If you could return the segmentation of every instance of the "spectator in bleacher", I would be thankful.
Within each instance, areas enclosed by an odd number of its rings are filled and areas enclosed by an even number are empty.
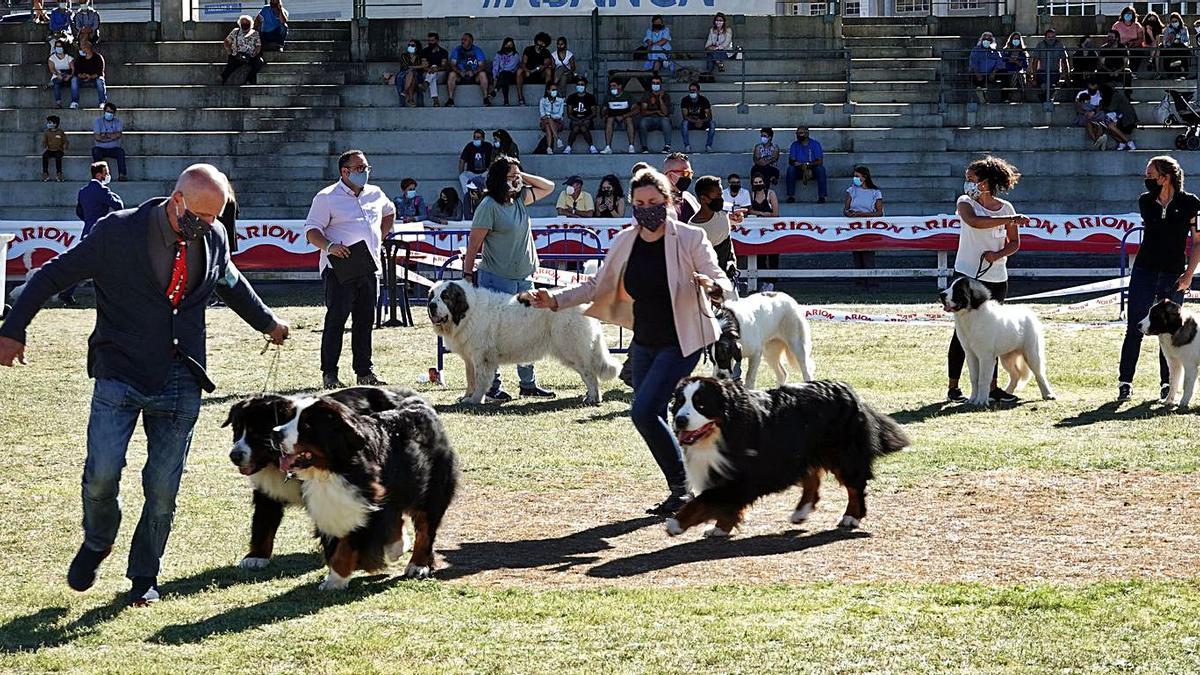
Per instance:
[[[117,107],[110,101],[105,103],[101,116],[94,121],[93,126],[94,145],[91,151],[93,162],[98,162],[107,158],[115,158],[118,165],[118,181],[123,182],[127,180],[126,152],[121,145],[123,131],[123,121],[116,116]]]
[[[1081,37],[1078,45],[1071,59],[1071,63],[1073,75],[1072,84],[1081,88],[1085,86],[1086,79],[1098,71],[1100,63],[1099,51],[1095,46],[1091,36],[1086,35]]]
[[[1129,61],[1128,66],[1132,73],[1136,73],[1142,61],[1142,55],[1146,34],[1144,26],[1140,23],[1138,13],[1131,4],[1123,9],[1119,19],[1113,24],[1112,29],[1118,36],[1118,46],[1124,48]]]
[[[1101,98],[1097,83],[1093,81],[1089,83],[1087,89],[1080,91],[1075,97],[1076,125],[1085,129],[1085,133],[1090,143],[1097,149],[1103,146],[1106,130],[1106,126],[1101,119],[1100,102]]]
[[[689,158],[686,154],[675,152],[665,158],[662,167],[662,173],[666,176],[672,187],[672,205],[680,221],[686,224],[699,209],[700,205],[695,196],[688,192],[693,180],[694,172]]]
[[[760,142],[753,147],[752,154],[753,163],[750,173],[751,177],[758,176],[764,176],[769,184],[773,185],[777,183],[780,176],[778,165],[781,154],[781,148],[773,142],[774,131],[771,127],[763,127],[760,132]]]
[[[447,186],[440,191],[439,197],[429,211],[429,219],[437,224],[444,225],[452,221],[460,221],[464,219],[462,214],[463,206],[457,189]]]
[[[725,209],[729,211],[749,209],[750,204],[750,191],[743,188],[741,175],[732,172],[727,178],[727,188],[723,191],[722,195],[725,205]]]
[[[1132,137],[1139,121],[1135,108],[1124,93],[1106,83],[1100,85],[1102,120],[1106,127],[1107,134],[1118,142],[1116,150],[1126,150],[1133,151],[1137,149]]]
[[[873,181],[868,167],[861,165],[854,167],[851,186],[847,188],[845,196],[843,215],[847,217],[880,217],[884,215],[884,207],[882,193]]]
[[[260,34],[265,48],[269,47],[276,51],[282,52],[286,44],[288,32],[288,12],[283,6],[282,0],[270,0],[269,4],[261,9],[255,18],[254,27]]]
[[[44,7],[44,0],[32,0],[32,7],[33,21],[36,23],[48,23],[48,17],[45,12]]]
[[[750,203],[748,210],[748,215],[763,217],[777,217],[779,213],[778,200],[777,196],[764,175],[759,174],[751,176]]]
[[[582,138],[588,145],[589,154],[597,154],[599,151],[595,145],[592,136],[593,121],[597,116],[599,109],[598,101],[593,94],[587,91],[588,79],[580,75],[574,82],[574,92],[567,97],[565,106],[569,131],[567,142],[563,150],[564,154],[571,154],[575,138]]]
[[[106,65],[104,57],[95,51],[91,43],[86,41],[81,43],[81,52],[74,62],[74,78],[72,82],[72,100],[77,103],[80,89],[86,86],[91,86],[95,88],[97,93],[98,106],[102,107],[107,100],[106,95],[105,72]]]
[[[1145,34],[1143,42],[1145,48],[1142,53],[1148,57],[1147,61],[1150,69],[1154,71],[1158,71],[1158,48],[1161,44],[1163,33],[1165,28],[1161,19],[1155,12],[1149,11],[1141,21]]]
[[[526,80],[539,84],[549,84],[553,79],[554,70],[553,61],[549,49],[551,39],[550,35],[544,32],[539,32],[535,37],[533,43],[524,50],[521,57],[521,65],[517,73],[518,105],[526,105],[523,88]]]
[[[595,210],[595,204],[592,196],[583,189],[584,182],[580,176],[574,175],[567,178],[563,183],[565,187],[560,193],[556,205],[556,211],[561,216],[589,218],[593,217]]]
[[[620,180],[616,175],[610,174],[603,177],[599,183],[594,201],[594,213],[597,218],[621,218],[625,216],[626,208],[626,201]]]
[[[397,91],[399,106],[416,107],[416,78],[412,74],[420,64],[419,43],[416,39],[410,39],[406,45],[398,60],[398,70],[392,73],[386,74],[384,78],[385,82],[394,86]]]
[[[706,131],[705,152],[711,152],[716,130],[712,112],[712,106],[708,99],[700,93],[700,83],[692,82],[689,86],[689,94],[680,102],[680,108],[682,112],[681,129],[684,146],[684,152],[691,152],[689,131]]]
[[[73,42],[73,13],[69,8],[68,2],[60,1],[55,9],[50,13],[48,29],[52,40],[58,41]]]
[[[638,124],[641,153],[649,153],[648,138],[650,131],[661,131],[664,138],[662,152],[668,155],[671,151],[670,145],[672,129],[671,120],[672,108],[670,96],[665,90],[661,76],[657,73],[651,77],[650,89],[644,95],[639,105],[640,118]]]
[[[982,104],[987,103],[987,88],[994,80],[999,72],[1003,72],[1005,68],[1004,57],[998,49],[992,32],[988,31],[982,33],[980,39],[970,52],[969,61],[969,69],[978,102]]]
[[[651,70],[657,74],[664,67],[673,73],[675,69],[675,65],[671,58],[671,36],[670,29],[666,27],[663,15],[654,15],[650,26],[646,31],[642,44],[646,52],[646,59],[643,65],[644,70]]]
[[[1064,44],[1057,36],[1055,29],[1047,28],[1044,33],[1044,39],[1034,48],[1033,57],[1033,66],[1034,80],[1039,90],[1042,100],[1046,101],[1047,83],[1049,81],[1050,95],[1052,101],[1054,93],[1060,80],[1069,82],[1071,75],[1071,66],[1067,51]]]
[[[448,98],[446,102],[446,106],[453,106],[456,87],[461,83],[478,83],[483,97],[483,103],[486,107],[491,105],[489,78],[485,68],[486,56],[483,50],[474,43],[474,36],[470,33],[463,33],[461,43],[452,50],[449,58],[450,72],[448,76]]]
[[[492,142],[495,149],[493,156],[505,155],[511,157],[519,159],[520,155],[519,148],[510,134],[505,129],[498,129],[493,134],[493,138]]]
[[[439,80],[444,81],[449,67],[449,56],[446,50],[440,46],[438,33],[430,31],[427,35],[427,46],[420,51],[420,65],[410,71],[410,75],[414,80],[418,77],[422,78],[422,86],[428,89],[434,107],[440,107],[438,88]]]
[[[611,154],[614,130],[617,123],[623,124],[627,135],[629,153],[634,153],[636,149],[634,143],[635,134],[634,130],[638,107],[631,96],[617,80],[610,80],[609,85],[609,95],[606,101],[604,110],[606,147],[602,150],[600,154]]]
[[[53,158],[56,166],[56,178],[57,182],[63,182],[62,163],[65,153],[69,146],[69,141],[65,133],[61,128],[61,119],[56,115],[51,115],[46,118],[46,124],[42,136],[43,153],[42,158],[42,181],[46,182],[50,180],[49,169],[49,160]]]
[[[567,39],[563,36],[558,36],[556,43],[556,49],[551,54],[553,69],[553,79],[559,86],[561,91],[565,91],[577,77],[577,64],[575,55],[568,48]]]
[[[91,181],[78,191],[75,213],[83,225],[81,238],[86,238],[99,220],[110,213],[125,208],[122,199],[108,187],[111,179],[109,168],[106,162],[96,162],[90,165]],[[67,306],[79,305],[74,296],[77,285],[72,285],[59,293],[57,299]],[[230,246],[234,245],[231,239]]]
[[[521,57],[517,52],[515,41],[512,37],[505,37],[499,50],[492,61],[492,77],[493,87],[492,96],[494,97],[498,91],[502,94],[504,106],[510,105],[510,87],[516,84],[520,66]],[[523,98],[518,89],[518,99]]]
[[[687,223],[703,229],[706,239],[716,252],[718,267],[728,276],[733,279],[736,275],[736,268],[731,237],[731,214],[725,210],[721,180],[716,176],[702,176],[696,183],[695,190],[699,208]]]
[[[553,154],[556,147],[562,148],[564,144],[560,136],[564,126],[565,103],[564,99],[560,97],[557,84],[552,81],[545,85],[545,94],[539,103],[539,125],[544,135],[546,154]]]
[[[1028,80],[1030,60],[1026,44],[1020,33],[1015,32],[1010,35],[1003,49],[1004,70],[1007,75],[1007,99],[1011,102],[1025,102],[1024,94],[1025,86]]]
[[[462,208],[462,216],[463,220],[471,220],[478,207],[482,200],[486,195],[486,176],[476,176],[469,180]]]
[[[230,76],[241,66],[247,66],[250,70],[244,84],[257,84],[257,75],[265,64],[261,55],[262,51],[261,35],[253,29],[253,19],[246,14],[239,17],[238,24],[225,39],[224,46],[229,52],[227,63],[221,75],[221,85],[226,84]]]
[[[493,145],[485,142],[485,132],[481,129],[474,129],[472,141],[464,146],[460,154],[458,166],[460,182],[465,195],[470,179],[477,177],[484,177],[495,153]]]
[[[1169,15],[1169,20],[1162,37],[1161,70],[1165,72],[1177,73],[1186,76],[1190,71],[1190,37],[1188,29],[1183,23],[1182,16],[1178,12],[1174,12]]]
[[[78,108],[78,87],[74,80],[74,58],[67,53],[67,43],[61,41],[56,43],[52,52],[47,62],[47,66],[51,76],[51,83],[53,90],[56,107],[62,108],[62,91],[64,86],[68,88],[71,93],[71,109]]]
[[[1115,30],[1111,30],[1108,35],[1106,41],[1102,43],[1099,49],[1098,73],[1101,77],[1101,82],[1109,82],[1123,86],[1127,98],[1132,96],[1132,81],[1133,77],[1131,67],[1130,50],[1120,45],[1120,34]]]
[[[74,15],[73,20],[74,32],[79,43],[90,42],[94,45],[100,43],[100,30],[101,20],[99,12],[94,9],[92,0],[84,0],[79,9]]]
[[[810,179],[816,179],[818,191],[818,203],[825,203],[828,196],[827,173],[823,163],[823,149],[819,142],[810,138],[808,127],[801,126],[796,129],[796,141],[791,144],[789,151],[789,166],[786,177],[787,202],[793,204],[797,179],[806,185]]]
[[[544,178],[523,172],[519,160],[501,155],[489,168],[486,183],[487,195],[478,206],[471,223],[471,232],[463,259],[463,277],[474,281],[480,287],[511,295],[534,289],[533,276],[537,269],[538,259],[528,207],[553,193],[554,183]],[[555,394],[538,386],[533,364],[519,364],[520,397],[554,398]],[[498,370],[486,397],[498,401],[511,400],[512,396],[502,390]],[[483,257],[475,274],[476,255],[482,250]]]
[[[394,201],[396,209],[396,219],[404,223],[420,222],[429,218],[429,210],[424,200],[418,193],[418,182],[413,178],[407,177],[400,180],[401,194]]]
[[[723,12],[717,12],[713,19],[712,25],[708,34],[705,46],[706,54],[706,65],[705,72],[711,74],[715,68],[721,72],[725,70],[724,61],[733,57],[733,30],[728,24],[727,18]]]

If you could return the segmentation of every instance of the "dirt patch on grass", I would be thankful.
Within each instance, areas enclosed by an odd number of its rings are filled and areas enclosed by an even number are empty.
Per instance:
[[[667,536],[660,520],[642,514],[649,497],[619,485],[610,493],[586,491],[528,494],[469,488],[455,505],[438,540],[444,581],[500,586],[666,586],[813,581],[983,582],[998,583],[1094,581],[1104,579],[1193,577],[1200,566],[1200,502],[1195,475],[1105,472],[1070,474],[1005,470],[936,478],[917,488],[871,494],[864,529],[846,532],[835,529],[845,504],[845,492],[827,481],[818,511],[801,527],[788,522],[800,491],[773,496],[751,507],[741,530],[730,540],[704,540],[701,527],[674,538]]]

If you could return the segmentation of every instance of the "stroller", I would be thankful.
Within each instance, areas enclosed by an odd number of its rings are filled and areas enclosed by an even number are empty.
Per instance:
[[[1200,114],[1192,103],[1193,93],[1172,89],[1167,89],[1163,100],[1156,108],[1156,118],[1163,124],[1167,126],[1182,124],[1187,127],[1185,131],[1177,136],[1175,140],[1175,147],[1180,150],[1200,150]]]

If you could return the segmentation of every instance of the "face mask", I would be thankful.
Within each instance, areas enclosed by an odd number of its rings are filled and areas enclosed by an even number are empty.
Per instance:
[[[699,95],[698,92],[691,92],[690,91],[689,96],[692,100],[697,100]]]
[[[68,6],[64,3],[59,3],[58,6],[59,9],[61,9],[65,10],[67,7]]]
[[[51,130],[53,130],[56,126],[55,124],[51,122],[47,122],[45,126],[46,126],[46,129]]]
[[[991,41],[985,39],[980,43],[983,48],[988,49],[992,48],[993,44]]]
[[[99,179],[99,182],[103,185],[107,185],[110,183],[111,179],[111,174],[106,174],[103,178]]]
[[[709,201],[708,205],[709,209],[715,212],[719,212],[723,210],[724,206],[724,201],[722,197],[718,197]]]
[[[577,93],[582,94],[584,93],[586,88],[585,85],[576,85],[575,89]]]
[[[742,184],[730,184],[729,188],[730,194],[737,194],[740,190]]]
[[[806,134],[797,134],[796,137],[798,141],[803,142],[808,140],[808,135]]]
[[[862,186],[864,182],[862,178],[858,176],[854,176],[852,179],[854,185],[860,187]]]
[[[103,114],[103,118],[107,121],[112,121],[115,117],[114,113],[110,112],[106,112]]]
[[[211,229],[211,225],[203,220],[198,216],[187,209],[185,203],[183,209],[176,208],[177,224],[181,238],[187,241],[194,241],[207,234]]]
[[[651,86],[651,90],[655,92],[657,92],[661,90],[661,85],[659,84],[652,84]]]
[[[760,137],[760,142],[765,145],[769,143],[770,141],[770,137],[763,135],[761,136]]]
[[[480,147],[482,144],[482,139],[473,139],[472,144],[476,147]]]
[[[501,146],[501,141],[498,139],[493,139],[492,143],[495,148],[500,148]]]
[[[667,206],[665,203],[649,206],[634,206],[634,216],[638,225],[649,231],[653,232],[663,225],[667,216]]]
[[[348,178],[350,182],[361,189],[367,184],[369,176],[368,172],[365,171],[361,172],[348,172]]]
[[[509,182],[510,189],[513,194],[517,194],[521,192],[524,188],[523,177],[517,176]]]
[[[754,183],[751,188],[755,191],[760,191],[764,189],[765,185],[764,183]]]
[[[1017,39],[1014,39],[1012,43],[1014,47],[1020,47],[1021,45],[1021,40]]]
[[[662,24],[654,23],[656,24],[652,24],[653,29],[656,31],[662,30],[663,26],[663,24]]]
[[[559,51],[566,51],[567,47],[565,44],[560,44],[556,46]]]
[[[965,194],[973,199],[977,199],[983,194],[977,183],[969,181],[965,181],[963,187],[964,194]]]
[[[614,96],[615,96],[619,95],[619,89],[615,88],[611,88],[610,90],[610,94]]]
[[[1123,15],[1123,17],[1124,21],[1128,22],[1132,22],[1133,18],[1133,15],[1127,13]]]
[[[60,47],[56,47],[55,50],[54,50],[56,54],[60,56],[64,54],[64,49]]]
[[[415,54],[417,50],[415,46],[409,45],[406,50],[408,54]]]
[[[608,195],[612,193],[612,188],[607,186],[602,187],[598,190],[598,194],[603,195]]]
[[[408,190],[405,194],[407,199],[414,199],[417,195],[417,190],[413,189],[412,190]]]
[[[1146,188],[1149,193],[1153,195],[1157,195],[1161,191],[1162,187],[1158,183],[1156,179],[1146,178],[1144,182]]]
[[[558,94],[559,93],[555,90],[551,90],[549,93],[549,98],[552,99],[556,99]]]
[[[675,183],[675,187],[681,192],[685,191],[691,185],[692,179],[690,176],[680,176]]]

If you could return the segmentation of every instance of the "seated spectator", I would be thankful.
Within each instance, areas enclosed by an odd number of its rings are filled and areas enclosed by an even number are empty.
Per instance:
[[[78,109],[78,88],[74,78],[74,72],[73,68],[74,58],[67,53],[67,43],[61,41],[56,43],[47,62],[47,66],[51,76],[50,82],[53,87],[55,106],[62,109],[62,91],[64,86],[69,88],[71,95],[71,109]]]
[[[620,180],[616,175],[610,174],[603,177],[600,181],[594,201],[594,216],[602,218],[621,218],[625,216],[626,208],[626,201]]]
[[[1162,64],[1161,71],[1171,73],[1177,73],[1185,76],[1190,73],[1190,37],[1188,29],[1183,23],[1181,15],[1177,12],[1170,13],[1168,24],[1164,30],[1162,40],[1161,60]]]
[[[429,211],[423,199],[418,193],[418,182],[413,178],[407,177],[401,180],[401,195],[394,200],[396,208],[396,219],[404,223],[420,222],[429,218]]]
[[[847,217],[880,217],[884,215],[884,209],[882,193],[872,180],[868,167],[861,165],[854,167],[851,186],[847,188],[845,196],[843,215]]]
[[[260,34],[264,47],[280,52],[284,51],[288,33],[288,12],[283,6],[282,0],[270,0],[269,4],[261,9],[255,18],[254,28]]]
[[[1151,70],[1158,71],[1158,49],[1161,44],[1165,26],[1159,16],[1154,11],[1149,11],[1141,21],[1144,32],[1143,44],[1145,48],[1141,53],[1144,57],[1148,57],[1147,61]]]
[[[429,211],[429,220],[441,225],[445,225],[449,222],[455,222],[464,220],[462,213],[463,206],[457,190],[452,187],[445,187],[439,192],[439,197]]]
[[[249,67],[249,73],[244,84],[257,84],[257,75],[265,63],[261,55],[262,49],[261,35],[253,29],[253,21],[249,15],[243,15],[239,17],[238,24],[225,39],[224,45],[230,54],[226,65],[221,75],[221,85],[226,84],[230,76],[240,67],[244,65]]]
[[[74,14],[69,8],[68,2],[59,0],[56,8],[49,14],[49,23],[48,27],[51,40],[55,42],[60,41],[71,43],[74,39],[72,31]]]
[[[1099,53],[1091,36],[1084,35],[1080,40],[1079,44],[1071,58],[1071,68],[1073,75],[1072,84],[1081,87],[1085,86],[1086,79],[1096,73],[1099,67]]]
[[[707,62],[705,72],[709,74],[713,73],[714,67],[721,72],[725,71],[724,61],[734,57],[733,32],[728,23],[726,15],[718,11],[715,16],[705,44]]]
[[[1120,34],[1115,30],[1109,32],[1105,42],[1099,48],[1099,63],[1098,72],[1101,83],[1119,83],[1124,87],[1127,98],[1131,96],[1132,79],[1131,60],[1129,56],[1130,50],[1120,45]]]
[[[669,155],[671,151],[670,145],[672,128],[671,121],[672,109],[670,95],[665,91],[661,75],[656,74],[651,77],[650,90],[646,92],[640,103],[639,136],[642,154],[650,152],[648,145],[648,135],[653,131],[661,131],[664,138],[662,152]]]
[[[1044,38],[1035,48],[1033,54],[1033,67],[1034,79],[1039,91],[1042,102],[1046,101],[1047,83],[1049,83],[1050,100],[1053,100],[1054,92],[1060,80],[1069,82],[1071,74],[1071,64],[1064,44],[1057,36],[1055,29],[1047,28],[1044,33]]]
[[[550,35],[544,32],[540,32],[535,36],[533,44],[524,49],[521,59],[521,65],[518,71],[517,78],[518,104],[522,106],[526,104],[523,88],[527,79],[536,84],[547,84],[552,81],[554,72],[553,61],[548,47],[551,40]]]
[[[722,195],[725,205],[725,210],[730,211],[747,209],[750,205],[750,195],[748,190],[743,189],[742,180],[739,174],[733,173],[727,177],[727,188],[723,191]]]
[[[79,89],[88,86],[95,87],[97,94],[98,106],[102,108],[107,100],[106,95],[105,72],[106,65],[104,57],[94,50],[91,42],[81,42],[81,54],[74,60],[74,78],[72,82],[72,96],[73,102],[77,102]]]
[[[91,154],[94,163],[109,158],[116,159],[118,166],[118,181],[123,182],[128,180],[127,175],[126,154],[121,145],[121,141],[123,133],[123,121],[116,116],[117,108],[112,102],[105,102],[102,115],[94,121],[93,126],[94,145]]]
[[[56,169],[56,178],[57,182],[63,182],[62,161],[69,144],[68,138],[60,125],[61,119],[56,115],[51,115],[46,118],[45,130],[42,135],[42,144],[44,151],[42,157],[42,182],[50,180],[49,169],[49,159],[54,158]]]
[[[778,200],[775,191],[771,189],[770,184],[762,174],[751,176],[750,205],[747,213],[752,216],[767,217],[778,217],[779,213]]]
[[[1074,106],[1076,111],[1076,125],[1085,128],[1085,132],[1088,139],[1096,149],[1101,148],[1105,142],[1106,126],[1100,110],[1101,96],[1098,83],[1094,79],[1089,81],[1085,89],[1076,95]]]
[[[416,81],[421,78],[419,86],[428,90],[434,107],[440,107],[438,88],[439,81],[445,81],[449,66],[449,56],[446,50],[440,46],[438,33],[430,31],[427,35],[427,46],[420,51],[420,61],[418,66],[410,70],[409,77]]]
[[[988,31],[983,33],[975,47],[971,50],[969,58],[969,70],[976,93],[976,97],[979,103],[987,103],[986,89],[995,78],[997,73],[1005,71],[1005,63],[1002,54],[997,50],[993,34]]]
[[[712,107],[708,99],[700,93],[700,83],[692,82],[689,86],[689,94],[681,101],[680,106],[682,113],[681,128],[684,146],[684,152],[691,152],[689,131],[706,131],[706,139],[705,152],[711,152],[716,130],[712,114]]]
[[[1004,70],[1007,75],[1007,97],[1010,102],[1024,102],[1024,90],[1027,82],[1029,69],[1029,55],[1026,49],[1026,45],[1020,33],[1014,32],[1010,36],[1005,45],[1003,53],[1004,63]]]
[[[496,54],[492,62],[493,98],[498,90],[502,93],[504,106],[510,105],[510,87],[516,83],[520,64],[520,56],[517,52],[514,39],[510,37],[505,37],[500,49]],[[518,90],[518,99],[523,97]]]
[[[32,5],[33,21],[40,24],[44,23],[48,23],[49,19],[44,9],[44,0],[32,0]]]
[[[463,209],[463,220],[472,220],[476,210],[483,198],[487,196],[485,176],[475,176],[468,183]]]
[[[493,146],[495,149],[494,156],[505,155],[519,160],[520,154],[520,150],[511,135],[506,130],[498,129],[493,134]]]
[[[545,85],[545,96],[539,101],[539,126],[543,133],[546,147],[546,154],[553,154],[555,147],[561,148],[564,144],[560,134],[564,127],[564,101],[559,95],[557,84],[550,82]]]
[[[1145,43],[1145,28],[1140,22],[1138,14],[1134,7],[1131,5],[1124,8],[1119,18],[1110,29],[1118,35],[1118,46],[1126,49],[1129,60],[1129,67],[1131,71],[1136,73],[1140,67],[1142,60],[1142,49]]]
[[[577,77],[577,64],[575,55],[568,48],[567,39],[563,36],[558,36],[556,43],[556,50],[551,53],[553,69],[553,79],[560,86],[560,91],[564,91]]]
[[[628,152],[632,154],[636,151],[634,143],[634,121],[637,116],[638,107],[631,96],[617,80],[610,80],[609,85],[609,95],[606,101],[604,110],[606,147],[602,150],[600,154],[612,154],[612,143],[615,125],[619,123],[623,124],[627,135],[628,144]]]
[[[485,134],[481,128],[473,131],[473,138],[471,142],[465,145],[460,154],[458,166],[463,193],[466,194],[469,183],[474,177],[484,178],[495,154],[493,145],[484,142]]]
[[[447,106],[454,106],[454,94],[458,84],[476,82],[480,88],[485,106],[491,106],[489,79],[485,69],[486,55],[480,47],[474,44],[474,39],[472,33],[464,33],[461,39],[461,44],[452,51],[449,58],[450,72],[448,76],[448,98],[446,102]]]
[[[706,238],[716,252],[718,267],[731,278],[736,277],[736,268],[731,237],[731,222],[735,220],[724,208],[723,193],[720,178],[716,176],[703,176],[696,181],[695,191],[700,207],[688,223],[704,230]],[[740,222],[740,215],[735,219]]]
[[[1125,94],[1108,84],[1100,84],[1102,116],[1108,135],[1118,142],[1116,150],[1126,150],[1133,151],[1137,149],[1132,137],[1138,123],[1138,117],[1135,109]]]
[[[778,164],[781,154],[781,148],[773,142],[774,131],[771,127],[763,127],[760,132],[760,142],[753,147],[752,154],[753,163],[750,173],[751,177],[758,176],[764,176],[769,184],[773,185],[777,183],[780,175]]]
[[[89,42],[94,45],[100,43],[100,30],[101,20],[99,12],[94,9],[92,0],[84,0],[79,9],[74,15],[73,20],[74,33],[79,43]]]
[[[656,74],[664,67],[672,73],[675,69],[675,63],[670,59],[672,50],[670,29],[665,26],[665,22],[662,15],[656,15],[652,18],[651,25],[646,31],[642,44],[646,52],[646,60],[643,65],[644,70],[651,70]]]
[[[575,81],[574,86],[574,92],[567,97],[565,105],[569,133],[567,142],[563,150],[564,154],[570,154],[575,140],[580,137],[587,143],[590,155],[600,152],[595,145],[591,133],[594,120],[599,110],[599,105],[594,95],[587,91],[588,79],[580,75]]]
[[[818,190],[818,203],[825,203],[827,198],[827,177],[826,170],[823,164],[823,150],[819,142],[810,138],[808,127],[801,126],[796,129],[796,141],[791,144],[789,151],[789,166],[786,177],[787,203],[794,203],[795,186],[798,179],[806,185],[810,179],[816,179]]]
[[[417,80],[413,73],[420,64],[420,57],[418,53],[420,49],[420,42],[414,38],[408,41],[404,51],[400,56],[397,71],[389,76],[387,80],[395,86],[400,106],[415,107],[417,102],[415,92],[417,85]]]
[[[595,210],[595,205],[592,195],[583,190],[583,179],[576,174],[567,178],[564,182],[564,188],[559,195],[556,205],[557,213],[561,216],[589,218],[593,217]]]

